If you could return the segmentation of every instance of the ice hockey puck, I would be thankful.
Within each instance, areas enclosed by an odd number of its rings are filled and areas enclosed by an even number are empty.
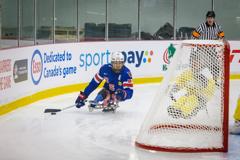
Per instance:
[[[56,113],[54,112],[52,112],[51,115],[56,115]]]

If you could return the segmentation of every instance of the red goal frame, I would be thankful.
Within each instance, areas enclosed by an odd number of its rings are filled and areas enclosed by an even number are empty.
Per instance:
[[[140,148],[148,150],[160,151],[173,152],[228,152],[228,131],[229,111],[229,85],[230,65],[229,61],[230,53],[230,45],[228,41],[224,41],[224,78],[225,76],[224,83],[224,89],[223,93],[224,97],[224,104],[223,111],[224,109],[223,120],[223,126],[222,130],[223,138],[223,147],[219,148],[199,148],[171,147],[166,147],[154,146],[137,142],[138,141],[135,141],[135,145]],[[177,125],[155,125],[150,128],[154,130],[160,128],[177,128],[180,126],[176,124]],[[190,129],[195,129],[199,127],[200,126],[192,125],[187,125],[183,128]],[[213,130],[217,130],[220,128],[214,127],[209,128]],[[209,129],[208,126],[201,126],[201,128],[205,128]]]

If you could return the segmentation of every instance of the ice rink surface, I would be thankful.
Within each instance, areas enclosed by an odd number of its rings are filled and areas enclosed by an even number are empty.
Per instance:
[[[40,101],[19,109],[0,117],[0,159],[3,160],[89,160],[150,160],[154,159],[169,160],[233,160],[240,160],[240,136],[229,135],[229,153],[178,153],[156,152],[150,152],[139,149],[134,146],[134,141],[141,124],[156,93],[159,84],[150,84],[148,85],[138,85],[134,87],[134,96],[132,100],[121,103],[116,113],[104,113],[100,111],[89,112],[87,106],[80,109],[73,108],[60,112],[55,115],[43,113],[44,109],[49,108],[63,108],[73,104],[78,93],[75,93],[54,97]],[[240,92],[240,81],[231,80],[230,85],[230,125],[234,124],[232,116],[235,108],[238,95]],[[94,94],[90,98],[94,96],[96,92]]]

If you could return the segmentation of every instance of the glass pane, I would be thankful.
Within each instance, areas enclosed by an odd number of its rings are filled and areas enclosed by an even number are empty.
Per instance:
[[[106,0],[79,0],[79,13],[80,35],[80,41],[103,41],[105,38],[105,33],[106,9]]]
[[[77,40],[76,31],[77,33],[77,0],[56,0],[55,2],[56,20],[55,27],[56,25],[55,32],[55,41],[56,43],[63,42],[76,42]]]
[[[18,36],[18,27],[17,12],[18,14],[17,0],[1,0],[0,3],[0,37],[1,35],[0,44],[0,48],[15,47],[19,44],[17,42]]]
[[[33,45],[34,43],[34,1],[32,0],[22,0],[21,9],[21,33],[20,42],[20,46]]]
[[[53,39],[53,0],[37,0],[37,44],[44,44],[51,43],[53,42],[52,37]]]
[[[144,40],[166,40],[173,39],[174,34],[173,30],[173,7],[174,1],[172,0],[142,0],[141,3],[141,22],[140,20],[141,28],[141,39]]]
[[[240,40],[240,1],[238,0],[233,0],[229,1],[223,0],[217,0],[213,2],[215,2],[215,6],[216,18],[217,22],[222,26],[225,33],[225,37],[230,40]]]
[[[109,33],[108,31],[109,40],[131,40],[138,39],[138,0],[108,0],[108,25]]]
[[[207,11],[211,10],[212,6],[212,0],[200,0],[202,1],[196,0],[177,0],[177,4],[176,21],[176,27],[177,31],[176,33],[177,39],[191,39],[191,34],[192,32],[197,26],[205,21],[205,19]]]

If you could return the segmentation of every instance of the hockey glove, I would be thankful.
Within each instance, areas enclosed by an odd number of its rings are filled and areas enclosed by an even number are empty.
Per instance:
[[[75,102],[76,107],[79,108],[85,105],[85,99],[87,98],[82,91],[81,91]]]
[[[125,90],[119,89],[115,92],[116,98],[118,101],[124,101],[126,98],[127,94]]]

